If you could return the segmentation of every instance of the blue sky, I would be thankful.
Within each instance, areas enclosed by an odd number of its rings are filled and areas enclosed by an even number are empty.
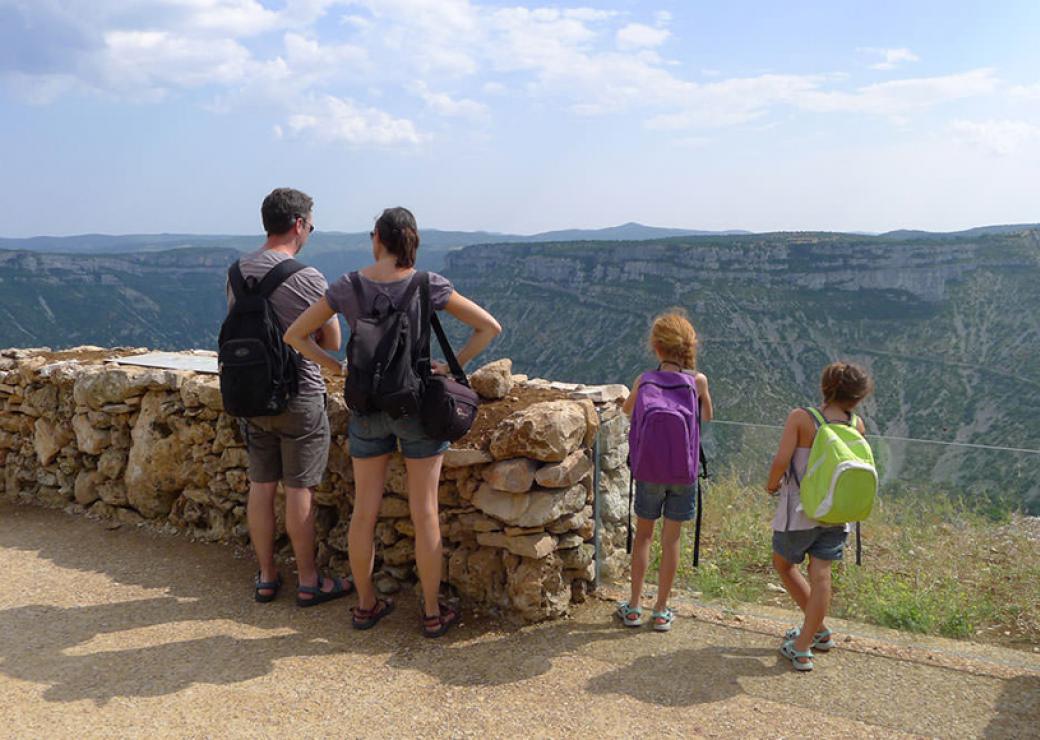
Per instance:
[[[294,185],[314,195],[318,229],[364,230],[385,205],[407,205],[424,227],[530,232],[567,227],[601,227],[633,220],[660,226],[699,228],[884,230],[903,227],[949,230],[983,224],[1040,221],[1036,184],[1040,151],[1040,2],[989,2],[600,2],[521,4],[451,0],[0,0],[0,195],[6,207],[0,235],[175,232],[257,233],[259,202],[273,186]]]

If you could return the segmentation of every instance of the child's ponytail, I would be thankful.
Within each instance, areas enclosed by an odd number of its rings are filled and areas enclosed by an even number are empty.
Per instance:
[[[655,351],[664,359],[675,362],[685,369],[696,369],[697,339],[696,331],[688,319],[685,310],[679,307],[670,309],[656,318],[651,329],[650,340],[651,349]]]

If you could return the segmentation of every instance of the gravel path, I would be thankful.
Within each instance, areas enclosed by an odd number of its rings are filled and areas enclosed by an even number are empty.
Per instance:
[[[370,633],[353,632],[347,623],[350,599],[308,610],[296,610],[287,591],[274,604],[258,605],[250,600],[251,564],[224,547],[198,544],[136,528],[108,530],[98,523],[48,510],[0,505],[0,555],[3,568],[0,614],[0,735],[21,737],[114,735],[185,736],[391,736],[561,737],[565,736],[768,737],[806,735],[854,737],[924,736],[1014,738],[1040,736],[1040,662],[1023,653],[1019,665],[987,657],[991,650],[966,658],[938,648],[890,644],[858,636],[818,661],[815,673],[798,676],[776,658],[776,635],[784,625],[761,617],[731,617],[703,607],[689,607],[670,635],[619,628],[610,619],[611,604],[593,600],[570,619],[513,631],[473,618],[446,640],[429,641],[419,637],[415,600],[403,597],[397,612]]]

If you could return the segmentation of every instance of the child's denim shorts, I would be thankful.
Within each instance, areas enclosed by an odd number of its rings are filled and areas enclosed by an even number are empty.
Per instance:
[[[411,459],[427,458],[441,454],[451,446],[447,441],[434,440],[425,434],[419,418],[410,416],[394,419],[385,412],[380,411],[371,414],[363,415],[355,413],[351,415],[348,429],[349,437],[349,451],[352,458],[370,458],[384,455],[397,451],[399,441],[404,457]]]
[[[822,527],[805,530],[795,530],[784,532],[774,531],[772,544],[774,552],[793,564],[801,563],[807,553],[814,558],[830,561],[842,560],[844,548],[849,534],[843,525]]]
[[[663,515],[666,519],[682,522],[694,519],[696,512],[697,483],[686,485],[655,484],[636,481],[634,511],[638,517],[650,520],[657,520]]]

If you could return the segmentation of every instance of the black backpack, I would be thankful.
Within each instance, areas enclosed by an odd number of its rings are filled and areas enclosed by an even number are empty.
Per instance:
[[[417,271],[397,304],[376,305],[372,314],[358,318],[347,345],[348,372],[344,387],[345,402],[350,409],[361,414],[384,411],[394,418],[417,415],[420,410],[425,381],[429,374],[429,331],[421,317],[418,327],[414,327],[407,311],[424,281],[428,281],[428,273]],[[358,273],[348,274],[359,308],[363,302]],[[426,312],[420,305],[420,317]]]
[[[234,416],[245,417],[270,416],[285,412],[289,399],[297,393],[300,359],[298,353],[284,342],[282,329],[269,299],[275,289],[305,265],[293,259],[278,262],[259,282],[254,278],[244,279],[238,261],[229,268],[228,279],[234,298],[234,305],[222,324],[219,336],[218,362],[221,394],[226,412]]]

